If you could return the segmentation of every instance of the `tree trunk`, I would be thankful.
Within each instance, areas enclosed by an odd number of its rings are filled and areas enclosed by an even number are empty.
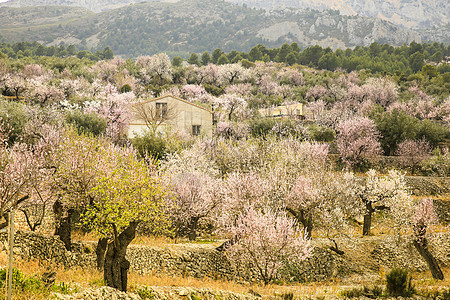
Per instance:
[[[195,240],[197,236],[197,232],[196,232],[198,225],[199,217],[192,217],[190,221],[188,231],[188,237],[190,241],[194,241]]]
[[[224,252],[225,251],[234,245],[238,242],[238,238],[235,236],[231,239],[226,241],[219,246],[215,249],[220,252]]]
[[[125,258],[127,248],[131,241],[134,239],[138,222],[131,222],[129,226],[122,232],[118,236],[115,224],[113,224],[114,230],[115,232],[113,242],[108,243],[104,262],[104,278],[107,285],[120,290],[126,292],[127,288],[127,275],[130,264]]]
[[[297,221],[301,223],[305,229],[305,238],[310,239],[312,235],[313,223],[313,219],[311,214],[303,210],[299,210],[298,212],[290,208],[286,208],[288,212],[292,214],[297,220]]]
[[[415,240],[413,242],[415,247],[420,254],[425,260],[430,270],[433,277],[434,278],[439,280],[443,280],[445,278],[444,277],[443,273],[438,264],[437,261],[428,249],[426,238],[425,240],[424,238],[422,243]]]
[[[100,238],[97,244],[96,249],[96,256],[97,268],[98,270],[102,270],[104,266],[105,256],[106,250],[108,243],[107,244],[108,240],[107,238]]]
[[[364,216],[363,231],[363,235],[369,235],[371,226],[372,215],[374,211],[373,207],[371,202],[366,202],[366,210]]]
[[[53,208],[55,215],[55,235],[59,236],[60,240],[64,242],[65,248],[69,251],[71,251],[71,217],[73,213],[73,209],[64,210],[62,204],[58,201],[56,201]]]

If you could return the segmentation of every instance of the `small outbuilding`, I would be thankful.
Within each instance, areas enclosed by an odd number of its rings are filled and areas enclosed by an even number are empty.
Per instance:
[[[301,103],[294,103],[292,104],[262,109],[259,110],[259,114],[263,117],[276,118],[286,119],[293,118],[297,118],[304,119],[303,110],[303,104]]]

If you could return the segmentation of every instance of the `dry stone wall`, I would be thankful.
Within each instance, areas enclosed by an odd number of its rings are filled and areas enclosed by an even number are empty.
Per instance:
[[[57,236],[44,235],[27,231],[18,231],[15,233],[14,244],[14,255],[25,260],[40,260],[45,261],[66,267],[72,267],[76,266],[85,267],[95,267],[95,256],[94,245],[75,243],[73,245],[73,251],[67,251],[64,246],[64,244]],[[8,246],[8,234],[4,229],[0,233],[0,246],[2,251],[6,250]]]
[[[415,270],[423,270],[427,269],[425,262],[415,250],[408,238],[396,239],[389,237],[365,237],[356,239],[343,241],[338,241],[341,249],[345,251],[345,255],[339,255],[329,249],[330,242],[325,239],[315,239],[313,243],[314,247],[312,256],[300,264],[288,265],[281,273],[280,279],[286,281],[319,281],[329,278],[342,277],[355,273],[364,273],[376,271],[383,267],[387,268],[400,267]],[[176,244],[163,247],[153,247],[141,245],[130,245],[127,252],[127,257],[131,264],[131,270],[141,274],[164,274],[202,278],[206,277],[233,280],[240,282],[253,282],[258,280],[258,274],[255,268],[242,263],[232,264],[223,253],[216,251],[214,245],[202,244]],[[66,250],[62,242],[55,237],[20,231],[16,233],[14,255],[26,260],[35,259],[44,260],[66,267],[72,267],[77,266],[95,268],[95,243],[75,243],[71,252]],[[440,265],[446,267],[450,266],[450,232],[432,235],[429,239],[431,252],[434,254]],[[4,252],[7,246],[7,233],[3,231],[0,235],[0,246]]]

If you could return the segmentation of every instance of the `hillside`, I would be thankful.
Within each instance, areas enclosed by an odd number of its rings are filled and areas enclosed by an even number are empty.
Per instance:
[[[251,7],[270,9],[277,9],[285,7],[304,8],[309,8],[323,10],[330,9],[339,10],[341,14],[350,15],[358,15],[368,17],[375,17],[392,22],[407,28],[425,28],[440,27],[445,25],[449,22],[450,2],[446,0],[426,1],[428,0],[393,0],[389,1],[381,0],[302,0],[276,0],[272,1],[260,0],[226,0],[233,3],[245,4]]]
[[[93,15],[93,13],[85,8],[78,7],[50,6],[45,7],[24,8],[1,8],[0,11],[1,16],[0,21],[0,27],[2,31],[9,32],[7,31],[13,32],[17,29],[19,30],[25,27],[30,28],[32,27],[39,28],[39,26],[50,26],[53,24],[63,24],[87,15]]]
[[[373,41],[398,45],[422,40],[418,33],[401,28],[391,23],[379,19],[354,16],[343,16],[335,11],[327,11],[288,9],[270,12],[247,8],[225,2],[202,0],[185,0],[174,3],[151,2],[134,4],[129,6],[94,14],[79,8],[60,8],[62,16],[54,16],[55,8],[40,7],[41,13],[36,13],[36,7],[14,8],[0,8],[0,19],[5,19],[0,29],[0,34],[4,41],[12,42],[25,40],[30,41],[37,40],[47,45],[57,45],[63,42],[77,45],[81,48],[102,49],[108,45],[116,54],[130,57],[161,52],[187,56],[190,52],[211,51],[218,47],[226,51],[234,50],[247,51],[256,44],[263,43],[270,47],[279,46],[285,42],[296,42],[302,47],[317,44],[326,47],[338,48],[353,47],[357,45],[370,45]]]
[[[83,7],[88,9],[94,12],[98,12],[105,11],[117,8],[138,2],[150,1],[152,0],[11,0],[5,3],[0,3],[0,6],[9,7],[13,7],[20,8],[18,7],[39,6],[62,6]]]
[[[311,0],[276,0],[272,1],[258,0],[226,0],[227,2],[239,4],[244,4],[250,7],[261,8],[271,10],[282,9],[286,7],[297,8],[307,8],[321,10],[329,10],[327,9],[339,10],[341,14],[350,16],[354,15],[358,15],[366,17],[374,17],[389,21],[406,28],[425,29],[444,26],[449,23],[450,2],[443,0],[428,1],[424,0],[394,0],[390,1],[376,0]],[[132,3],[155,1],[153,0],[11,0],[5,3],[0,3],[0,6],[15,7],[61,5],[83,7],[96,12],[106,11],[128,5]],[[177,0],[172,1],[169,0],[161,2],[176,2]]]

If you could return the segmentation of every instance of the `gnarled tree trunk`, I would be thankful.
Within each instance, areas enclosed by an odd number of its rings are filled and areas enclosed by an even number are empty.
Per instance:
[[[201,217],[192,217],[190,220],[188,230],[188,237],[190,241],[194,241],[195,240],[197,236],[197,232],[198,222],[200,218]]]
[[[98,270],[102,270],[104,266],[105,256],[106,251],[108,242],[108,239],[106,238],[100,238],[97,244],[96,249],[96,258],[97,268]]]
[[[305,238],[309,239],[312,235],[313,223],[313,219],[311,213],[306,212],[303,210],[296,211],[290,208],[286,208],[288,212],[292,214],[296,219],[299,222],[304,226],[305,230]]]
[[[372,215],[374,211],[373,207],[371,202],[365,202],[366,208],[364,216],[363,231],[363,235],[369,235],[370,233],[371,223],[372,219]]]
[[[433,277],[434,278],[439,280],[443,280],[445,278],[444,277],[443,273],[438,264],[437,261],[428,249],[426,242],[425,244],[424,244],[414,240],[414,243],[413,241],[415,247],[423,258],[424,258],[430,270]]]
[[[126,292],[127,288],[127,275],[130,265],[129,261],[125,259],[126,249],[133,239],[134,239],[138,222],[131,222],[129,226],[124,231],[117,235],[117,230],[115,225],[113,225],[114,229],[114,238],[112,242],[108,243],[104,263],[104,278],[108,286],[118,289],[122,291]]]
[[[427,227],[423,221],[419,221],[413,226],[414,238],[413,243],[415,247],[419,253],[425,260],[432,274],[433,278],[437,279],[442,280],[444,279],[444,275],[437,262],[437,261],[428,249],[428,242],[426,238],[426,231]]]
[[[53,204],[53,208],[55,215],[55,235],[59,236],[59,237],[64,244],[66,249],[71,252],[71,218],[74,211],[75,210],[71,209],[65,210],[62,205],[60,201],[56,201],[54,205]]]

